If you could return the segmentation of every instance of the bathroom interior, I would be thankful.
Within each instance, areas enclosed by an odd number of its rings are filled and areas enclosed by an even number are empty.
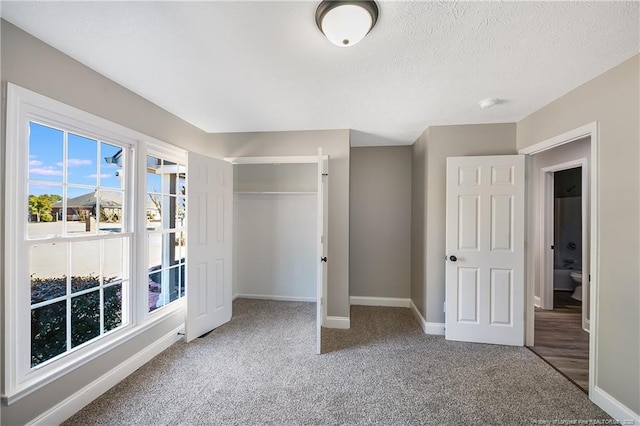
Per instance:
[[[582,196],[582,167],[554,172],[554,270],[553,277],[554,299],[554,308],[569,308],[582,309]]]

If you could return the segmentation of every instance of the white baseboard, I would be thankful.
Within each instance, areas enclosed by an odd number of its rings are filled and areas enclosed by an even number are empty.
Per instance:
[[[60,424],[124,379],[153,358],[168,348],[183,337],[177,334],[184,331],[184,325],[181,325],[135,355],[67,398],[29,422],[28,425],[45,425]]]
[[[316,297],[307,297],[289,296],[271,295],[249,294],[236,294],[233,299],[240,298],[254,299],[267,300],[284,301],[301,302],[316,302]]]
[[[322,326],[326,328],[341,329],[350,329],[350,318],[346,317],[327,316]]]
[[[410,300],[410,306],[420,325],[422,329],[425,334],[436,335],[445,335],[445,323],[439,323],[427,322],[422,315],[412,300]]]
[[[541,306],[541,298],[537,296],[534,296],[534,306],[540,308]]]
[[[624,425],[636,425],[640,424],[640,414],[634,412],[605,391],[600,388],[596,385],[593,389],[592,395],[590,395],[590,399],[617,421]]]
[[[378,297],[354,296],[350,296],[350,305],[373,306],[395,307],[399,307],[410,308],[410,298],[400,298]]]

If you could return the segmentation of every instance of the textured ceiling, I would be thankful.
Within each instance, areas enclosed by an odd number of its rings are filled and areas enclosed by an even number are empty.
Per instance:
[[[207,132],[242,132],[349,128],[355,130],[352,141],[353,146],[411,144],[429,125],[515,122],[639,52],[639,2],[425,2],[379,1],[380,18],[374,30],[361,42],[350,49],[333,46],[318,30],[313,17],[318,2],[296,1],[178,2],[2,2],[2,17],[106,76]],[[478,101],[489,96],[504,100],[499,105],[485,110],[478,108]]]

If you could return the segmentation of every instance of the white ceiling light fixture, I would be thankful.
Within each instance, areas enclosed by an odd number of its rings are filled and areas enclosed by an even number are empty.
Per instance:
[[[341,47],[347,47],[355,45],[365,37],[375,25],[378,19],[379,11],[375,1],[338,1],[324,0],[319,5],[316,11],[316,22],[318,27],[329,40],[334,44]]]

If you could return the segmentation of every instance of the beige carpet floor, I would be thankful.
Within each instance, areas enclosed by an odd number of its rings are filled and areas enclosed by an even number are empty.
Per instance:
[[[424,335],[410,310],[402,308],[351,307],[351,330],[323,330],[324,355],[314,355],[315,309],[314,304],[237,299],[234,303],[232,321],[190,344],[177,343],[72,417],[65,425],[353,425],[368,424],[391,425],[498,425],[557,424],[561,421],[610,419],[583,392],[527,349],[446,341],[443,337]]]

